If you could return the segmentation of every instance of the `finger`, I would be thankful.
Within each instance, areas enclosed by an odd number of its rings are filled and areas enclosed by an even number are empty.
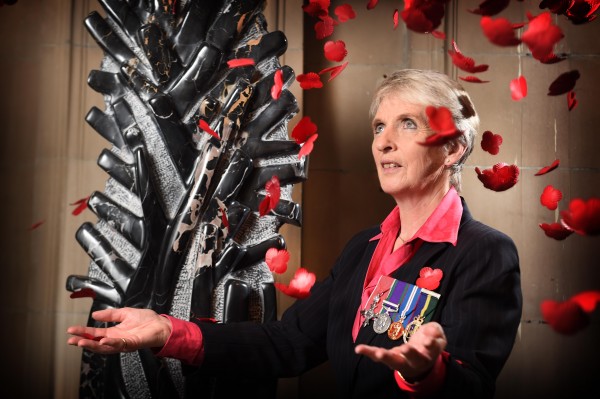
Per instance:
[[[406,359],[401,353],[396,350],[388,350],[384,348],[360,344],[355,349],[355,353],[369,357],[372,361],[383,363],[392,369],[397,369],[403,367],[406,363]]]
[[[67,328],[67,333],[79,336],[86,339],[94,340],[98,340],[102,338],[106,335],[106,328],[99,328],[80,326],[71,326]]]
[[[95,320],[103,322],[122,322],[125,318],[128,312],[128,308],[121,308],[119,309],[106,309],[98,311],[92,312],[92,316]]]
[[[109,346],[116,349],[120,352],[124,352],[131,351],[135,348],[132,347],[132,340],[121,337],[116,338],[114,337],[110,338],[106,337],[100,340],[99,343],[100,345]]]

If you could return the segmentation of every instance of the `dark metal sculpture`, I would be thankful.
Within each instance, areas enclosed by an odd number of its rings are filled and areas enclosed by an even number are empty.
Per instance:
[[[281,68],[286,85],[295,79],[291,68],[279,64],[278,58],[288,47],[283,32],[268,32],[262,11],[265,1],[255,0],[127,0],[99,0],[107,16],[92,12],[85,20],[86,27],[105,54],[100,70],[90,71],[88,85],[105,97],[105,111],[92,107],[85,120],[113,146],[101,152],[97,163],[109,176],[103,191],[92,193],[87,205],[99,217],[96,224],[84,223],[75,236],[92,259],[87,276],[68,276],[67,290],[85,292],[94,297],[91,311],[113,307],[148,308],[184,319],[213,318],[223,323],[247,320],[265,322],[276,318],[276,302],[272,275],[264,261],[265,252],[270,247],[285,248],[285,242],[278,232],[283,223],[300,224],[300,206],[290,200],[293,184],[306,179],[307,160],[298,158],[299,145],[288,139],[287,122],[299,111],[295,98],[285,87],[277,101],[270,96],[274,73]],[[149,350],[106,356],[83,351],[80,397],[135,398],[220,397],[227,391],[227,381],[199,377],[185,378],[180,361],[158,358]],[[264,185],[275,174],[281,180],[281,200],[271,214],[260,217],[257,209],[265,196]],[[248,394],[274,395],[275,381],[246,381],[236,376],[236,384],[247,384]],[[229,59],[252,58],[256,65],[228,68]],[[198,127],[202,119],[219,135],[219,140]],[[99,325],[90,317],[87,325]]]

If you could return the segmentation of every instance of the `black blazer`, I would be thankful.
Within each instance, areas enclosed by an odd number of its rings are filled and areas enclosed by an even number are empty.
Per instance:
[[[283,315],[281,321],[264,324],[249,323],[221,324],[199,323],[204,339],[205,357],[199,373],[206,375],[232,374],[252,378],[275,376],[282,377],[296,376],[329,359],[335,374],[339,397],[370,398],[405,398],[409,396],[398,388],[391,370],[386,366],[354,353],[355,344],[364,343],[388,348],[401,344],[403,340],[393,341],[386,335],[374,333],[371,325],[361,328],[354,344],[351,333],[368,265],[378,241],[368,241],[380,232],[378,226],[358,233],[349,241],[327,278],[314,286],[308,298],[296,301]],[[411,260],[393,273],[391,277],[414,284],[422,267],[428,266],[443,269],[443,277],[437,290],[441,295],[433,319],[442,325],[448,340],[447,350],[451,355],[443,388],[438,397],[484,398],[493,396],[496,379],[513,346],[521,315],[522,301],[518,255],[513,241],[506,235],[473,219],[463,199],[463,211],[456,246],[446,243],[423,243]]]

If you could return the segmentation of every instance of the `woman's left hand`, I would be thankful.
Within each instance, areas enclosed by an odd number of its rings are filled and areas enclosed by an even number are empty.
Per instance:
[[[367,356],[374,361],[386,364],[389,368],[399,371],[404,378],[408,381],[416,381],[425,377],[432,369],[438,357],[446,347],[447,341],[443,329],[439,323],[431,322],[423,325],[418,329],[406,344],[389,349],[361,344],[356,346],[355,351],[358,354]]]

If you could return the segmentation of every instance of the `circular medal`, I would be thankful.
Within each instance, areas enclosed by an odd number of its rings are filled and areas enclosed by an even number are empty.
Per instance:
[[[402,326],[402,321],[398,321],[391,323],[387,333],[388,333],[388,337],[393,340],[397,340],[403,335],[404,329],[403,324]]]
[[[387,331],[391,323],[391,319],[388,313],[384,312],[385,313],[381,313],[376,316],[374,321],[373,328],[376,333],[381,334]]]
[[[405,343],[407,343],[412,335],[418,330],[423,322],[423,319],[419,317],[415,317],[414,320],[409,323],[403,333],[403,339]]]

